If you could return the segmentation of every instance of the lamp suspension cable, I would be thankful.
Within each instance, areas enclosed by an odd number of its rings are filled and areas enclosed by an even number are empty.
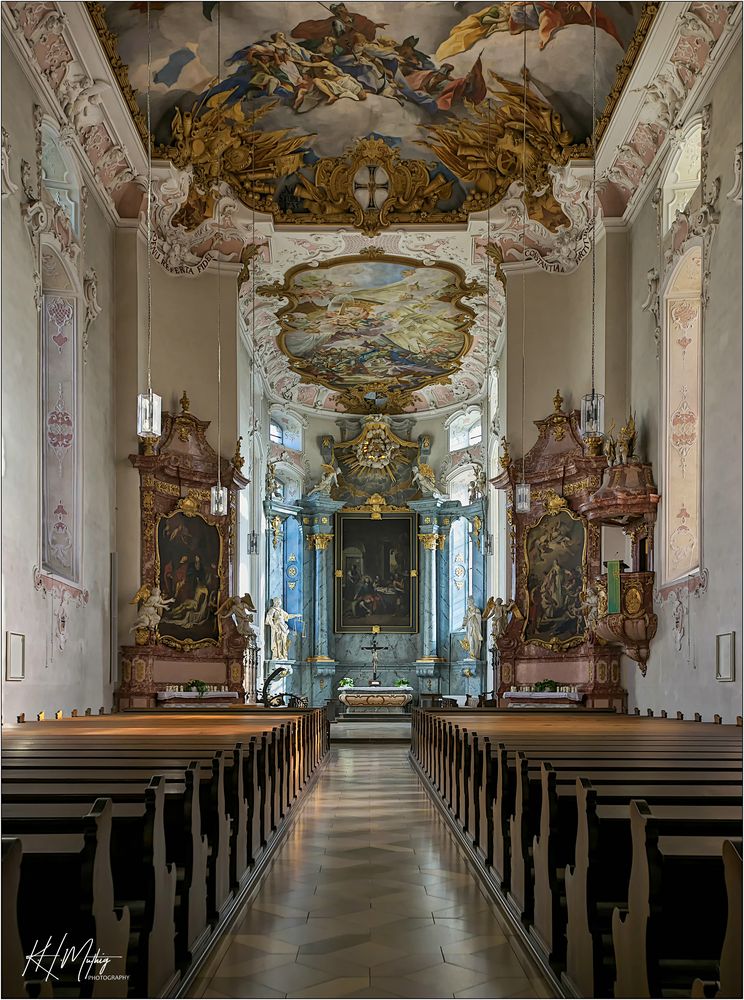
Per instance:
[[[217,271],[217,483],[211,492],[211,513],[215,516],[224,516],[227,512],[227,490],[222,486],[221,473],[221,289],[221,246],[218,246],[216,255]],[[221,156],[218,165],[216,201],[217,237],[221,244],[222,234],[221,197],[222,161]],[[221,5],[217,4],[217,87],[221,81]]]
[[[137,436],[147,441],[159,438],[161,431],[162,402],[160,396],[153,393],[151,371],[152,341],[152,267],[151,256],[152,234],[152,122],[151,105],[152,59],[151,16],[150,4],[148,0],[146,12],[147,22],[147,81],[146,104],[147,181],[146,204],[146,272],[147,290],[146,313],[147,332],[146,371],[147,388],[145,393],[139,393],[137,400]]]
[[[258,254],[256,253],[255,212],[255,197],[252,182],[251,184],[251,244],[253,253],[253,265],[251,271],[251,406],[250,418],[251,422],[251,473],[253,505],[252,510],[251,552],[258,555],[258,544],[256,490],[260,490],[260,485],[256,479],[256,440],[257,432],[256,407],[256,283],[258,263]],[[255,126],[255,91],[254,93],[251,112],[251,135],[252,139],[251,168],[255,172],[256,131]]]
[[[591,392],[582,398],[581,419],[581,430],[591,455],[600,455],[602,446],[604,418],[604,396],[596,392],[596,257],[597,185],[596,168],[597,152],[596,148],[597,86],[597,35],[596,2],[592,6],[592,109],[591,148],[592,155],[591,200]]]
[[[523,23],[522,27],[523,45],[523,122],[522,151],[522,198],[523,202],[522,221],[522,313],[521,350],[521,480],[516,489],[516,512],[524,513],[529,511],[531,504],[530,488],[525,482],[525,425],[526,391],[526,264],[527,195],[526,166],[527,91],[528,78],[527,65],[527,4],[523,2]]]

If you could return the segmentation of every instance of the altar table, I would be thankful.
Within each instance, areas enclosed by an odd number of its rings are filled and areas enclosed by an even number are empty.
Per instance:
[[[348,712],[366,712],[383,710],[389,712],[402,713],[412,703],[414,688],[408,685],[395,687],[373,686],[364,687],[344,688],[339,689],[339,700],[346,708]]]

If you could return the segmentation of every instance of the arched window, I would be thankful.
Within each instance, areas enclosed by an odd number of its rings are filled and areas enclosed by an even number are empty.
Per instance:
[[[42,245],[42,312],[40,360],[41,370],[42,482],[42,566],[45,571],[72,583],[80,583],[81,559],[80,435],[81,431],[78,373],[78,321],[79,297],[75,277],[58,253],[50,245]]]
[[[473,467],[469,465],[456,471],[449,480],[449,498],[454,501],[459,501],[464,505],[469,504],[469,484],[473,479]]]
[[[696,122],[681,141],[670,159],[663,187],[663,232],[667,233],[671,227],[677,211],[685,209],[700,184],[701,176],[702,144],[702,122]]]
[[[80,185],[77,172],[71,158],[60,141],[58,136],[51,126],[45,123],[42,127],[42,152],[41,161],[43,186],[47,193],[64,211],[70,223],[73,233],[78,238],[80,234]]]
[[[281,445],[295,451],[302,451],[302,423],[291,414],[279,409],[273,409],[270,415],[269,436],[272,443]]]
[[[695,573],[701,566],[701,516],[702,358],[702,247],[696,244],[684,254],[673,272],[664,293],[663,389],[664,487],[663,491],[664,559],[665,584],[671,584]]]
[[[481,414],[479,408],[474,408],[454,418],[449,426],[449,451],[452,452],[478,444],[482,439],[482,425]]]

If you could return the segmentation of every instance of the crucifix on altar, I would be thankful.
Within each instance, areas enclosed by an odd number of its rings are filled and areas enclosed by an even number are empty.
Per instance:
[[[373,636],[370,646],[360,648],[363,650],[369,650],[372,654],[372,659],[373,675],[370,681],[370,686],[380,686],[380,682],[377,676],[378,658],[378,653],[382,650],[390,649],[390,647],[382,646],[378,644],[376,635]]]

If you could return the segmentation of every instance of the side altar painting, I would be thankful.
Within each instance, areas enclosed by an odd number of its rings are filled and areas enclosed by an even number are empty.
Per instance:
[[[546,514],[526,532],[526,554],[528,611],[524,627],[524,640],[553,648],[563,648],[581,642],[585,633],[582,593],[584,589],[586,540],[586,528],[582,519],[565,510],[555,514]]]
[[[416,515],[412,513],[385,515],[377,519],[364,514],[342,513],[337,516],[336,632],[369,632],[376,626],[381,632],[412,633],[417,631],[417,550]]]
[[[160,618],[159,631],[162,640],[167,646],[174,640],[180,643],[187,639],[196,644],[217,643],[221,626],[217,615],[220,590],[221,539],[217,527],[198,514],[189,516],[180,510],[159,518],[157,529],[157,548],[156,555],[157,573],[162,597],[168,605]]]

